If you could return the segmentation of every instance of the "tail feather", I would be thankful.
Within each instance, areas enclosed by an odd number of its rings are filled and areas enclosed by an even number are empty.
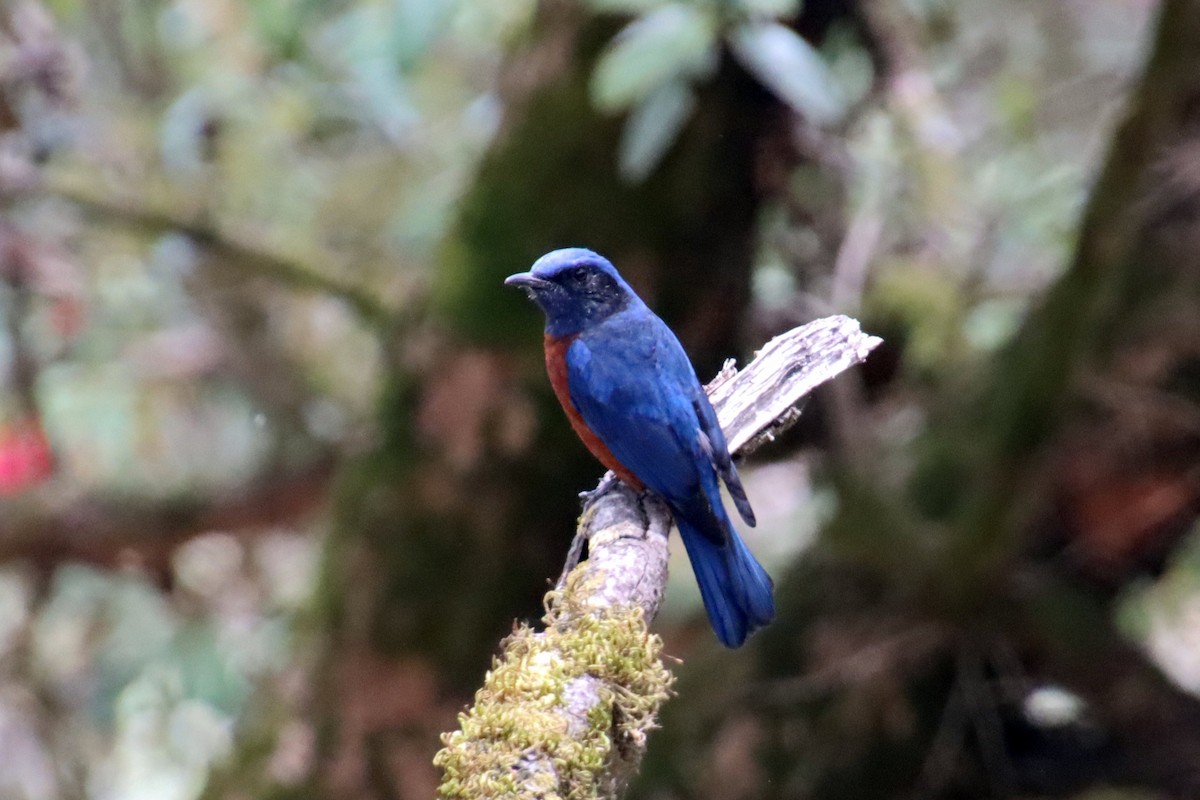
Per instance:
[[[751,527],[756,526],[756,518],[738,474],[731,461],[726,458],[726,462],[721,468],[721,474],[732,499],[741,517]]]
[[[769,576],[734,530],[729,529],[727,541],[720,543],[677,515],[676,520],[694,571],[709,620],[720,641],[729,648],[740,647],[750,633],[770,622],[774,618],[773,584]]]

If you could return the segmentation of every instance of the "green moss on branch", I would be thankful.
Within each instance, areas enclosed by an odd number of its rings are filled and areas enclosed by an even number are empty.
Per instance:
[[[539,633],[524,625],[506,640],[503,653],[488,674],[472,708],[460,715],[460,729],[443,737],[445,746],[434,759],[443,772],[440,798],[530,797],[594,800],[613,796],[641,760],[648,731],[655,727],[658,710],[669,695],[672,677],[660,659],[661,640],[647,632],[642,609],[631,605],[599,609],[580,599],[592,593],[569,582],[563,591],[547,594],[546,629]]]

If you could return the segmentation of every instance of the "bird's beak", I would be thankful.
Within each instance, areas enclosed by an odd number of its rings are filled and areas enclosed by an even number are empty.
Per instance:
[[[545,288],[551,284],[551,282],[535,276],[530,272],[524,272],[511,275],[504,280],[505,285],[520,287],[532,293],[534,293]]]

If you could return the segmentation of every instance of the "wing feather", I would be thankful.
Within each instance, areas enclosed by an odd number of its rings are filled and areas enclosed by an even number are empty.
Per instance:
[[[706,514],[717,524],[707,527],[712,538],[724,541],[728,522],[722,506],[717,475],[724,479],[743,518],[754,525],[753,513],[729,456],[725,438],[682,347],[662,321],[656,318],[648,325],[643,322],[635,334],[603,326],[574,340],[566,355],[571,399],[586,423],[601,439],[619,462],[675,508],[695,505],[699,488],[709,507]],[[630,365],[650,365],[650,372]]]

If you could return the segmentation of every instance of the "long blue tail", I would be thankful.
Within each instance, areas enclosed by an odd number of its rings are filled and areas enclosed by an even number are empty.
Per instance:
[[[707,536],[691,523],[676,513],[676,522],[687,550],[710,622],[720,641],[729,648],[741,647],[749,633],[770,622],[774,618],[773,584],[770,577],[754,557],[731,525],[727,525],[728,537],[726,544],[718,544],[713,536]]]

